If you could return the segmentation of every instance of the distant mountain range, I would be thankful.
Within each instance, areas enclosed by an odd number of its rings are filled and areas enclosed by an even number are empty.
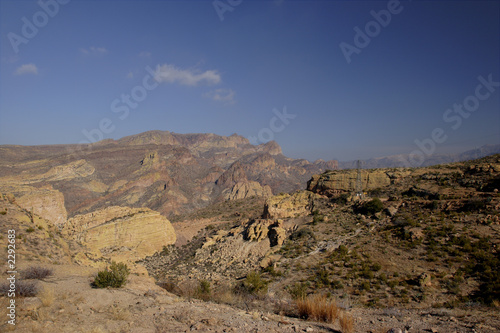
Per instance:
[[[86,145],[15,146],[11,145],[0,146],[0,192],[13,194],[25,208],[45,215],[70,216],[92,212],[110,206],[147,207],[168,216],[182,213],[206,206],[217,201],[239,199],[254,196],[266,197],[277,193],[303,189],[312,175],[338,167],[337,162],[319,160],[313,163],[303,159],[294,159],[284,156],[279,145],[274,141],[254,146],[245,138],[239,135],[223,136],[212,134],[179,134],[166,131],[150,131],[116,140],[109,139]]]
[[[444,164],[463,161],[481,158],[487,156],[500,153],[500,144],[494,145],[485,145],[479,148],[456,154],[436,154],[426,157],[420,165],[411,165],[410,160],[408,155],[395,155],[361,160],[361,168],[367,169],[400,167],[419,166],[423,167],[440,164]],[[348,169],[357,168],[357,160],[352,161],[338,162],[339,169]]]

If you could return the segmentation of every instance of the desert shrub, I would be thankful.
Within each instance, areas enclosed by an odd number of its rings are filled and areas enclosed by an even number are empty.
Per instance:
[[[125,284],[128,276],[130,272],[126,264],[122,263],[117,263],[113,261],[109,267],[102,271],[99,271],[92,284],[94,287],[101,288],[111,287],[114,288],[119,288]]]
[[[329,272],[325,269],[323,268],[316,272],[316,278],[315,276],[316,284],[319,287],[328,286],[330,283],[329,276]]]
[[[315,210],[314,212],[313,210],[313,219],[312,224],[315,225],[319,222],[323,222],[324,220],[324,216],[320,214],[319,210]]]
[[[360,285],[360,289],[365,291],[369,291],[370,289],[370,283],[367,281],[363,281]]]
[[[463,206],[461,207],[460,211],[465,212],[476,212],[481,210],[485,208],[486,204],[482,201],[481,200],[473,199],[474,200],[469,200],[465,202]]]
[[[303,299],[307,296],[307,292],[309,285],[309,283],[295,283],[293,286],[288,288],[288,291],[293,299]]]
[[[243,293],[252,294],[264,293],[267,292],[268,282],[264,280],[258,272],[252,271],[247,274],[247,275],[244,281],[243,281],[235,287],[235,293],[239,294]]]
[[[358,208],[358,212],[365,215],[372,215],[379,212],[383,210],[383,204],[379,198],[375,198],[363,204]]]
[[[16,280],[15,285],[15,293],[17,296],[24,297],[33,297],[37,295],[39,290],[39,287],[36,281],[30,281]],[[8,283],[2,283],[0,286],[0,294],[3,295],[7,295],[10,291],[10,284]]]
[[[268,273],[272,276],[274,277],[278,277],[283,275],[282,271],[278,270],[276,270],[273,264],[272,264],[264,268],[264,272]]]
[[[209,281],[205,280],[201,280],[199,283],[196,294],[197,298],[204,300],[209,300],[211,297],[212,292],[211,291],[211,286]]]
[[[336,303],[328,299],[324,296],[320,295],[314,295],[306,298],[296,299],[296,305],[299,317],[304,319],[321,321],[325,322],[334,323],[338,316],[339,309]]]
[[[2,215],[6,215],[8,213],[5,211],[0,211],[1,216]]]
[[[350,195],[345,193],[343,194],[339,195],[341,196],[333,197],[331,200],[331,202],[334,203],[341,205],[346,205],[348,201],[349,196]]]
[[[312,230],[308,228],[302,228],[298,230],[297,230],[291,234],[290,238],[291,240],[295,240],[308,237],[314,238],[314,234]]]
[[[35,231],[35,229],[31,227],[30,227],[26,229],[26,232],[30,233]]]
[[[170,281],[164,281],[160,282],[155,283],[160,287],[171,293],[178,294],[179,294],[179,288],[174,282]]]
[[[40,280],[52,275],[53,274],[53,270],[51,269],[38,266],[32,266],[21,272],[21,277],[24,279],[36,279]]]

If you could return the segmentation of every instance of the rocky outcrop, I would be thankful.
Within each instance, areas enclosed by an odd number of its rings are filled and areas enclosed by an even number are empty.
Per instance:
[[[319,175],[314,175],[309,181],[307,185],[307,189],[314,192],[331,196],[338,195],[344,193],[350,193],[356,191],[356,186],[358,171],[354,169],[347,170],[329,171]],[[364,191],[384,187],[391,184],[391,178],[396,177],[384,170],[360,170],[362,188]]]
[[[9,187],[9,191],[15,195],[16,197],[15,201],[19,206],[27,211],[35,214],[49,221],[54,225],[61,226],[65,224],[67,219],[67,213],[65,206],[64,197],[62,193],[50,187],[40,188],[36,188],[29,186],[18,186],[14,187]]]
[[[311,213],[314,207],[314,198],[321,198],[318,194],[308,191],[300,191],[290,194],[289,193],[276,195],[267,199],[264,208],[263,216],[266,218],[290,218]]]
[[[108,258],[119,258],[123,260],[136,260],[155,253],[167,245],[175,243],[176,239],[175,231],[169,221],[159,213],[146,208],[134,208],[114,206],[88,214],[78,215],[70,219],[63,230],[67,235],[88,247],[91,251],[99,253]]]
[[[273,224],[269,227],[269,231],[268,233],[271,247],[284,245],[283,244],[286,238],[286,231],[283,226],[283,223],[280,219]]]
[[[258,182],[252,181],[248,181],[246,182],[239,182],[235,184],[232,188],[224,190],[223,195],[225,200],[234,200],[243,199],[255,196],[260,197],[267,197],[272,196],[272,191],[270,187],[266,185],[262,186]]]
[[[232,186],[237,183],[241,181],[247,181],[247,177],[244,168],[241,163],[237,161],[228,168],[230,169],[227,170],[217,179],[216,184],[222,187],[225,187]]]
[[[281,246],[286,238],[286,231],[283,225],[283,221],[277,219],[274,223],[272,220],[262,219],[258,219],[253,221],[252,221],[245,227],[244,232],[244,236],[245,240],[258,242],[263,240],[269,238],[271,248],[272,247],[277,246]]]

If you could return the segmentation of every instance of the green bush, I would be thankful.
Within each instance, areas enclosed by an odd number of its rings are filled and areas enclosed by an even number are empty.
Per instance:
[[[235,293],[252,294],[264,293],[267,292],[268,282],[262,279],[260,273],[254,271],[250,271],[252,272],[248,273],[244,281],[235,287]]]
[[[206,280],[201,280],[199,283],[199,285],[197,291],[197,297],[203,300],[209,300],[211,296],[211,289],[210,282]]]
[[[379,198],[375,198],[365,203],[359,207],[359,213],[366,215],[372,215],[379,212],[383,210],[383,204]]]
[[[473,199],[465,202],[463,206],[461,207],[460,211],[463,212],[476,212],[481,210],[485,208],[487,206],[486,205],[483,201],[475,199]]]
[[[130,272],[126,264],[122,263],[117,263],[113,261],[109,267],[102,271],[99,271],[92,284],[94,287],[101,288],[111,287],[112,288],[119,288],[125,284],[128,276]]]
[[[298,230],[297,230],[291,234],[290,239],[293,240],[297,240],[303,238],[309,237],[314,239],[315,238],[314,234],[312,230],[306,227]]]
[[[305,299],[309,285],[308,283],[295,283],[294,285],[288,288],[288,291],[293,299],[295,300],[300,299]]]

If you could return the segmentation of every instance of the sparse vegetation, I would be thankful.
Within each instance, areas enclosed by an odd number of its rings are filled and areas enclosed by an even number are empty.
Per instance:
[[[113,261],[109,267],[102,271],[99,271],[92,284],[94,287],[101,288],[111,287],[112,288],[120,288],[125,284],[130,271],[129,270],[126,264],[122,263],[117,263]]]
[[[17,280],[15,283],[15,292],[16,296],[25,297],[33,297],[37,295],[39,291],[39,287],[36,281],[31,281]],[[0,295],[7,295],[10,291],[10,284],[8,283],[3,283],[1,284],[0,285]]]
[[[31,266],[21,272],[21,277],[24,279],[36,279],[41,280],[53,274],[53,270],[48,268],[46,268],[39,266]]]
[[[320,321],[331,323],[334,323],[338,317],[339,309],[335,302],[327,299],[326,296],[320,295],[314,295],[304,298],[300,298],[296,300],[296,305],[299,317],[304,319]]]
[[[261,274],[255,271],[250,271],[247,275],[244,281],[236,285],[235,289],[235,293],[238,294],[244,293],[251,294],[259,294],[267,292],[268,282],[264,280],[261,276]]]
[[[358,212],[364,215],[373,215],[383,210],[384,207],[383,204],[379,198],[375,198],[363,204],[358,208]]]

